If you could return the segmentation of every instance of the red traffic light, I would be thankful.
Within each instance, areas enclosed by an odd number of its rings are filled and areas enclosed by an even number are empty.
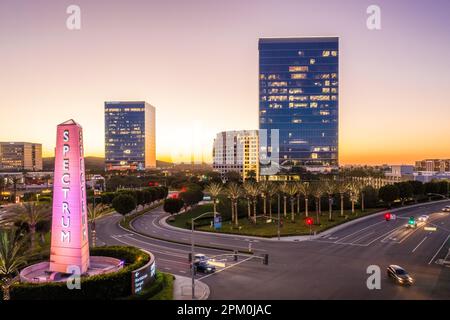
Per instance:
[[[386,221],[390,221],[391,219],[391,213],[386,213],[384,216]]]
[[[308,217],[305,221],[308,226],[314,225],[312,224],[314,223],[313,218],[309,217]]]

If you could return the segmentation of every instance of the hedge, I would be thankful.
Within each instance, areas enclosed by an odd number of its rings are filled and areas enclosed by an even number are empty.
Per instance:
[[[164,273],[157,271],[155,280],[148,288],[144,290],[139,294],[127,297],[123,300],[173,300],[173,275]],[[158,299],[161,297],[162,299]]]
[[[43,283],[39,284],[27,283],[18,283],[13,285],[10,292],[12,300],[76,300],[99,299],[109,300],[129,296],[131,295],[131,272],[145,265],[149,261],[150,256],[137,248],[131,247],[111,246],[113,247],[102,247],[92,248],[90,252],[92,256],[107,256],[123,260],[125,263],[125,267],[119,271],[114,273],[98,275],[81,279],[81,290],[68,290],[65,282]]]

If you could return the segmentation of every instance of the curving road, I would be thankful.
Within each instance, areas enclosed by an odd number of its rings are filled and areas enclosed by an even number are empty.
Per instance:
[[[447,201],[401,209],[396,212],[398,219],[388,222],[384,221],[382,215],[374,216],[345,226],[320,238],[304,241],[282,241],[195,232],[195,242],[202,245],[223,247],[236,250],[247,250],[250,242],[256,257],[264,253],[269,254],[269,266],[263,265],[261,260],[255,258],[248,260],[241,256],[237,262],[229,258],[222,261],[226,265],[225,269],[219,268],[220,272],[206,278],[199,275],[211,288],[210,299],[450,299],[450,268],[438,263],[447,256],[450,242],[450,214],[441,212],[442,207],[450,203]],[[189,267],[187,255],[190,250],[190,231],[170,228],[161,221],[167,216],[160,207],[140,217],[133,222],[134,229],[148,237],[121,229],[117,224],[120,217],[116,215],[103,219],[98,223],[97,230],[100,241],[108,244],[133,245],[147,249],[156,255],[158,266],[161,270],[182,275],[189,275]],[[399,264],[409,271],[417,281],[413,287],[400,287],[390,282],[385,275],[385,268],[390,264]],[[381,269],[381,290],[369,290],[365,284],[369,275],[365,272],[370,265],[378,265]],[[405,227],[408,217],[413,216],[417,217],[426,213],[431,217],[426,225],[421,225],[416,229],[409,229]],[[221,255],[229,252],[223,250],[196,248],[196,252],[201,252],[210,256]],[[162,240],[158,240],[151,237],[183,242],[187,244],[177,244]],[[436,231],[424,231],[425,226],[436,227]]]

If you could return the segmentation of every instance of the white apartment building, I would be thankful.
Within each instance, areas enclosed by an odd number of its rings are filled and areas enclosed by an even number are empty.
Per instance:
[[[258,181],[259,169],[259,147],[258,130],[245,130],[241,131],[227,131],[218,133],[214,141],[213,152],[213,169],[221,174],[222,179],[226,179],[226,173],[232,171],[238,172],[241,176],[242,180],[244,181],[253,175]]]

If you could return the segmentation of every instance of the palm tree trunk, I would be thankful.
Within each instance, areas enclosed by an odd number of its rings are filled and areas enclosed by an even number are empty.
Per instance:
[[[332,221],[332,197],[329,197],[329,221]]]
[[[34,251],[35,247],[35,238],[36,230],[36,226],[35,224],[31,224],[30,227],[30,242],[31,240],[30,247],[31,251]]]
[[[214,218],[216,215],[216,211],[217,213],[216,208],[216,200],[214,197],[213,202],[213,206],[214,214]]]
[[[305,197],[305,216],[308,217],[308,209],[309,211],[308,205],[309,207],[308,201],[308,197]]]
[[[355,211],[354,204],[355,204],[353,200],[351,201],[352,205],[352,215]]]
[[[235,201],[235,225],[238,226],[239,224],[238,208],[238,204],[236,203],[239,201]]]
[[[6,283],[3,285],[2,286],[3,296],[3,300],[5,301],[9,301],[10,299],[10,285]]]
[[[272,205],[271,198],[269,195],[269,218],[272,219]]]
[[[319,211],[320,216],[322,214],[321,207],[321,199],[320,197],[318,201]]]
[[[284,217],[288,216],[287,215],[287,199],[285,195],[284,197]]]
[[[232,200],[230,200],[231,206],[231,220],[233,224],[234,222],[234,201]]]
[[[297,213],[300,217],[300,195],[297,195]]]
[[[248,197],[247,201],[248,217],[249,221],[251,218],[251,207],[250,200]]]
[[[256,225],[257,209],[256,211],[257,207],[257,198],[255,198],[253,204],[254,218],[254,222]]]
[[[361,193],[361,211],[364,212],[365,210],[365,206],[364,201],[365,203],[364,198],[364,193]]]
[[[267,199],[265,195],[263,198],[263,209],[264,215],[266,218],[267,212]]]
[[[345,216],[344,215],[344,196],[341,192],[340,198],[341,202],[340,200],[341,217]]]
[[[294,224],[295,220],[294,204],[295,199],[293,197],[291,200],[291,220]]]

